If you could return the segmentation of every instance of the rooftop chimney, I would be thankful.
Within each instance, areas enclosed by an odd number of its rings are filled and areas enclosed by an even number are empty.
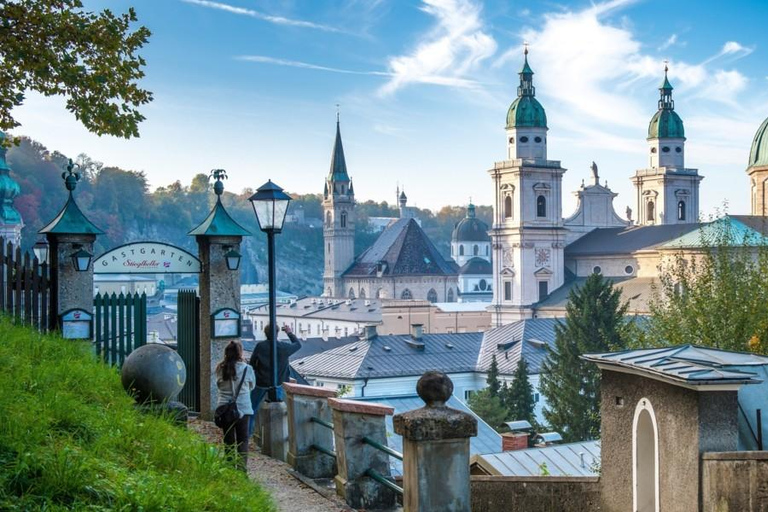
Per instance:
[[[369,324],[364,326],[363,331],[361,338],[363,340],[374,340],[377,336],[377,328],[376,324]]]
[[[501,434],[502,440],[502,452],[528,449],[528,440],[529,434],[524,432],[510,432]]]
[[[422,339],[423,331],[423,324],[412,324],[411,327],[411,335],[412,339],[416,340],[420,340]]]

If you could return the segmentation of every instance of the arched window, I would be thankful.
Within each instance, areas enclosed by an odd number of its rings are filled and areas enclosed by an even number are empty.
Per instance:
[[[539,195],[537,198],[537,217],[546,217],[546,199],[543,195]]]
[[[382,298],[382,290],[380,287],[376,292],[375,298],[378,299]]]
[[[366,298],[366,294],[364,289],[361,289],[359,294],[359,298],[361,299],[365,299]]]
[[[330,227],[332,223],[332,219],[331,212],[327,212],[326,215],[326,226],[329,227]]]
[[[655,218],[655,205],[653,201],[649,201],[647,204],[646,213],[646,220],[650,222],[653,222]]]
[[[464,256],[464,247],[465,246],[461,245],[459,247],[459,254],[460,256]]]
[[[347,212],[342,212],[341,215],[340,220],[340,224],[341,228],[345,228],[347,224]]]
[[[447,293],[447,302],[454,302],[454,293],[452,288],[450,288]]]
[[[504,200],[504,218],[507,219],[512,217],[512,197],[511,195],[507,195]]]
[[[650,401],[646,398],[642,398],[637,405],[634,416],[632,433],[633,441],[632,446],[633,450],[633,510],[644,512],[656,512],[660,511],[659,488],[659,453],[658,430],[655,413]]]
[[[351,299],[355,299],[355,293],[353,288],[350,288],[348,295],[348,298]]]
[[[678,203],[677,207],[678,211],[678,220],[682,221],[686,220],[685,201],[681,200]]]
[[[401,293],[401,299],[407,300],[413,298],[412,295],[411,291],[408,289],[404,289]]]
[[[478,256],[479,254],[479,247],[476,243],[473,247],[473,254],[474,256]]]
[[[427,295],[427,300],[432,303],[434,303],[438,301],[437,293],[434,289],[430,289]]]

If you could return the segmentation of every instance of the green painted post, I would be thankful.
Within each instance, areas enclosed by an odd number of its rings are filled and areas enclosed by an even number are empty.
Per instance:
[[[140,305],[141,319],[139,323],[141,335],[139,339],[141,345],[146,344],[147,338],[147,298],[146,293],[142,293],[140,299]]]
[[[126,319],[125,323],[126,335],[126,341],[127,347],[125,357],[127,357],[131,352],[137,348],[138,344],[136,343],[137,335],[134,325],[134,319],[133,310],[136,306],[137,302],[133,294],[129,293],[126,295],[125,302],[126,305],[125,310]]]
[[[119,336],[119,342],[118,365],[121,366],[126,356],[126,343],[125,320],[125,309],[126,303],[125,296],[122,292],[118,297],[118,327],[117,332]]]
[[[95,311],[94,320],[94,329],[96,350],[96,354],[99,359],[101,359],[102,353],[102,344],[101,315],[101,295],[97,294],[94,299],[94,307]]]
[[[114,365],[118,360],[118,342],[116,325],[117,327],[117,295],[113,292],[109,298],[110,322],[110,326],[111,350],[110,363]]]

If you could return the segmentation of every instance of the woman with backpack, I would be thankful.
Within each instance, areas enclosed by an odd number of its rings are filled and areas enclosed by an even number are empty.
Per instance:
[[[216,370],[218,397],[216,412],[216,422],[224,431],[224,442],[228,452],[232,455],[237,454],[237,467],[243,471],[247,471],[248,437],[248,428],[250,419],[253,413],[250,397],[250,393],[255,386],[255,375],[252,367],[243,361],[243,347],[239,341],[231,341],[224,350],[224,359],[217,365]]]

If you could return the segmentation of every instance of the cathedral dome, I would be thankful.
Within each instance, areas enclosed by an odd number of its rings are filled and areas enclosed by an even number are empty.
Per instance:
[[[761,166],[768,165],[768,117],[760,126],[755,135],[751,148],[749,158],[749,167],[756,166]]]
[[[547,128],[547,122],[545,110],[535,97],[531,96],[522,96],[515,99],[508,110],[507,117],[507,129],[521,127],[534,127]]]
[[[470,204],[467,209],[467,216],[455,225],[452,235],[452,242],[462,243],[463,242],[490,242],[490,238],[487,233],[489,227],[484,222],[476,218],[475,209],[474,205]]]
[[[473,257],[462,266],[459,271],[459,275],[492,275],[493,271],[491,263],[483,258],[477,257]]]
[[[655,113],[650,122],[648,130],[648,139],[663,138],[685,138],[684,131],[683,122],[679,115],[674,110],[662,109]]]

